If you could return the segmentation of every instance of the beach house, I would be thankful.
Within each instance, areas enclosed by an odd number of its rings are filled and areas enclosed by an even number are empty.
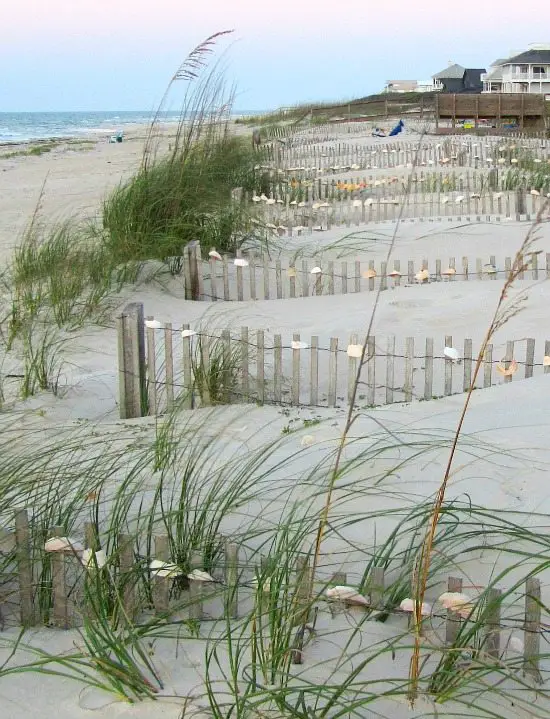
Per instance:
[[[531,44],[525,52],[513,53],[511,57],[498,59],[490,67],[488,72],[482,75],[483,93],[530,93],[550,95],[550,44]]]
[[[429,92],[434,90],[432,81],[416,80],[391,80],[386,82],[383,93],[395,94],[410,93]]]
[[[438,91],[457,94],[460,93],[481,93],[483,86],[481,76],[486,73],[485,68],[481,69],[467,68],[455,63],[449,63],[448,67],[432,76],[433,80],[433,89]]]

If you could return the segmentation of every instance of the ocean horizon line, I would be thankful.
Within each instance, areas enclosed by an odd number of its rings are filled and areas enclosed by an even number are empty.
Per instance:
[[[19,111],[14,112],[0,111],[0,144],[15,144],[50,139],[74,138],[119,131],[132,124],[145,125],[149,124],[157,111],[143,110],[99,110],[97,111]],[[159,118],[165,123],[177,122],[182,116],[181,111],[166,110],[159,113]],[[235,110],[230,115],[236,117],[257,114],[261,111]]]

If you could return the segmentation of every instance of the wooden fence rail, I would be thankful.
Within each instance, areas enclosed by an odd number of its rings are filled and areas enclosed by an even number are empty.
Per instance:
[[[429,284],[435,282],[474,281],[492,281],[506,278],[512,267],[515,258],[508,257],[497,260],[496,256],[472,259],[467,257],[442,259],[404,260],[394,259],[389,268],[384,261],[328,260],[321,256],[294,260],[272,260],[266,256],[258,256],[251,252],[233,259],[225,255],[220,261],[215,255],[203,260],[200,245],[195,244],[184,251],[182,280],[184,284],[186,299],[201,301],[240,301],[281,299],[325,295],[335,295],[374,291],[380,287],[384,290],[409,284]],[[550,278],[550,253],[533,252],[523,258],[524,268],[518,279],[539,280]]]
[[[347,404],[351,398],[362,348],[355,333],[345,342],[336,336],[327,340],[314,336],[305,341],[300,333],[293,333],[291,340],[284,341],[281,335],[242,327],[239,334],[226,329],[218,333],[210,333],[184,325],[178,329],[150,317],[145,319],[146,351],[141,354],[138,342],[126,347],[120,355],[128,363],[119,367],[119,375],[133,374],[136,363],[142,365],[146,380],[146,400],[136,414],[136,404],[127,399],[125,383],[120,388],[121,417],[161,414],[177,405],[187,409],[229,403],[247,403],[318,407],[335,407]],[[451,335],[436,343],[432,338],[421,340],[413,337],[397,342],[394,336],[383,339],[370,337],[356,400],[357,406],[368,407],[417,400],[429,400],[467,391],[471,384],[476,356],[471,339],[465,339],[462,351],[453,346]],[[516,377],[530,378],[537,374],[550,372],[550,341],[545,342],[537,357],[534,338],[508,342],[500,353],[491,344],[487,347],[475,386],[480,388],[510,382]],[[119,343],[127,342],[127,335],[119,334]]]

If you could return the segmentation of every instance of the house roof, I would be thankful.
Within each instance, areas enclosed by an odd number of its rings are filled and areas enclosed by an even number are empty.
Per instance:
[[[502,81],[503,77],[502,76],[502,69],[501,67],[497,67],[491,72],[487,73],[484,79],[484,81]]]
[[[435,79],[462,79],[464,76],[466,70],[467,69],[457,64],[453,64],[442,71],[432,76]]]
[[[491,63],[490,67],[498,67],[503,65],[507,63],[509,59],[505,58],[500,58],[498,59],[492,63]]]
[[[546,50],[529,50],[507,59],[504,63],[505,65],[514,64],[550,64],[550,49]]]

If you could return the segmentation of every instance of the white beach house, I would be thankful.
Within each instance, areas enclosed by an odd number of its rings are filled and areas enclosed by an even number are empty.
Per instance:
[[[484,93],[533,93],[550,95],[550,44],[532,44],[526,51],[504,58],[495,61],[490,67],[488,72],[481,76]]]

